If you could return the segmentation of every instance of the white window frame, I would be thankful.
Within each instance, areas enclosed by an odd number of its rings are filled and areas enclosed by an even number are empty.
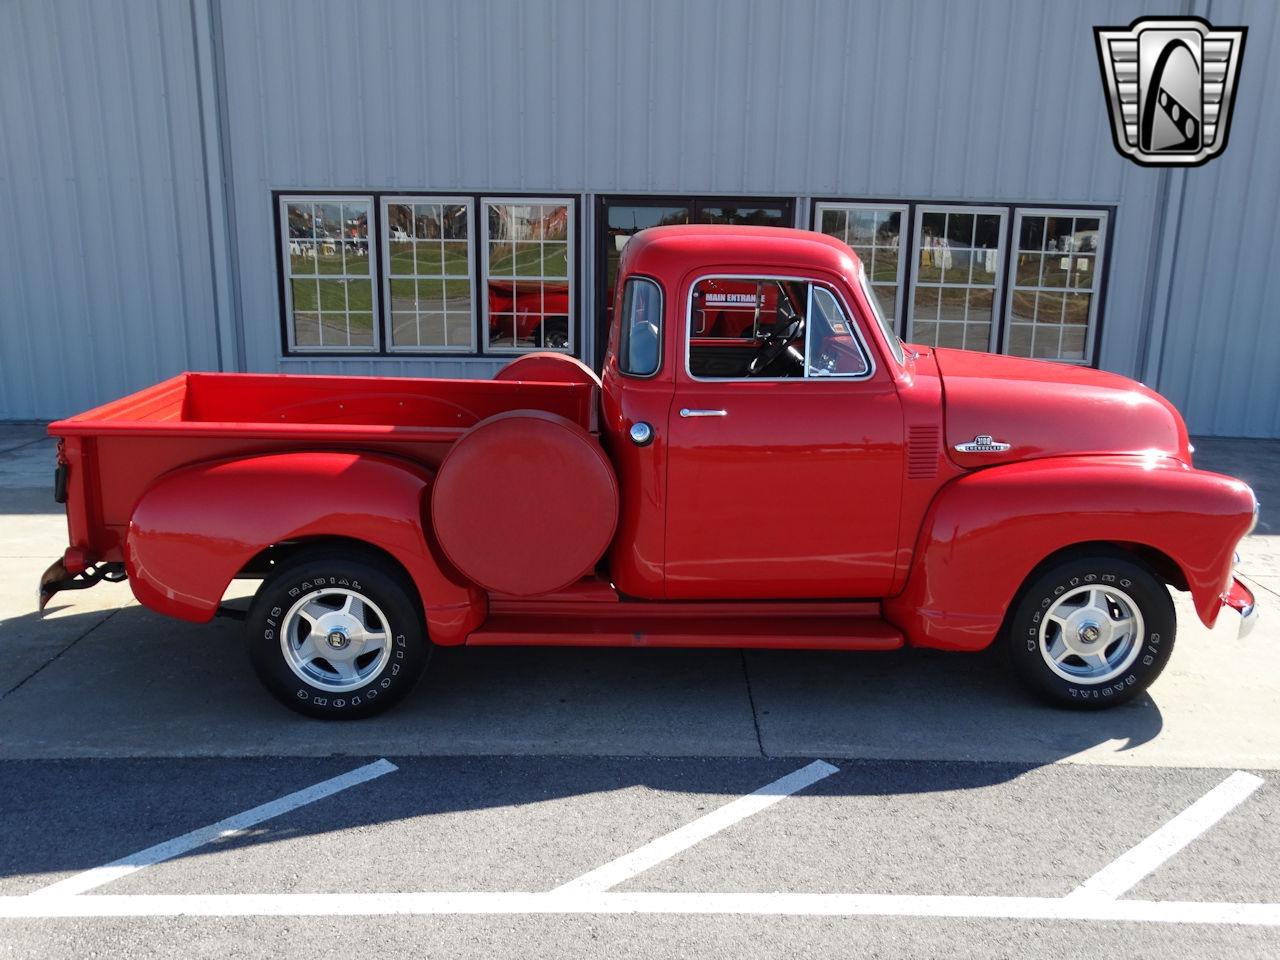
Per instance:
[[[1041,358],[1080,366],[1092,366],[1097,328],[1097,320],[1102,291],[1105,250],[1109,223],[1109,211],[1099,209],[1058,208],[1027,206],[1014,208],[1014,214],[1011,247],[1007,270],[1009,280],[1005,306],[1005,321],[1000,353],[1008,353],[1013,330],[1013,298],[1016,290],[1059,290],[1071,293],[1079,288],[1018,287],[1016,280],[1016,255],[1019,251],[1018,246],[1023,216],[1051,218],[1060,217],[1099,219],[1098,242],[1094,255],[1095,272],[1092,285],[1087,289],[1091,296],[1083,359]]]
[[[695,276],[685,292],[686,310],[684,333],[684,373],[692,382],[711,383],[829,382],[835,380],[850,382],[870,379],[876,372],[875,358],[867,343],[858,319],[860,315],[852,309],[840,290],[825,281],[810,277],[759,273],[736,274],[728,273],[711,273]],[[691,372],[691,359],[692,321],[694,298],[693,293],[701,282],[707,280],[728,280],[794,282],[806,284],[806,317],[804,375],[800,377],[698,377]],[[808,320],[814,286],[822,286],[831,293],[842,310],[855,342],[866,364],[866,370],[857,374],[810,375]]]
[[[481,274],[479,282],[484,288],[478,291],[483,302],[480,347],[482,353],[488,355],[521,355],[533,352],[552,351],[577,356],[576,225],[577,196],[479,196],[479,216],[482,233]],[[492,347],[489,342],[490,324],[490,313],[488,287],[490,276],[489,264],[490,244],[488,208],[490,204],[512,206],[565,206],[567,210],[566,234],[567,244],[566,254],[567,278],[555,277],[526,277],[514,276],[510,279],[537,280],[543,282],[568,282],[568,346],[559,350],[548,347]]]
[[[375,226],[373,222],[367,223],[369,254],[368,258],[371,304],[372,344],[368,346],[340,345],[298,345],[296,341],[292,291],[292,279],[312,279],[334,281],[366,279],[363,275],[334,274],[294,275],[291,269],[288,205],[292,203],[367,203],[371,222],[376,210],[375,196],[370,194],[328,195],[306,194],[281,194],[278,198],[277,212],[281,247],[280,251],[282,268],[287,350],[289,354],[378,354],[381,348],[381,334],[377,247],[372,232]]]
[[[981,215],[997,215],[1000,219],[999,235],[1000,243],[997,249],[997,260],[992,302],[992,313],[987,352],[996,352],[1000,323],[1000,312],[1004,294],[1004,280],[1009,260],[1008,256],[1009,236],[1007,231],[1010,209],[1006,206],[983,206],[964,204],[917,204],[915,208],[911,257],[911,296],[906,305],[905,333],[901,336],[907,342],[913,342],[915,317],[913,313],[915,294],[918,284],[923,215],[927,213],[951,213]],[[930,287],[941,289],[951,286],[961,286],[965,289],[976,289],[970,284],[958,285],[925,283]],[[976,288],[983,289],[985,285]]]
[[[382,291],[387,305],[385,337],[387,353],[431,354],[455,354],[474,355],[479,352],[476,340],[477,284],[475,269],[475,208],[472,196],[404,195],[381,195],[379,209],[381,229],[380,247],[382,255]],[[453,281],[463,279],[457,276],[423,276],[415,273],[412,277],[391,274],[389,205],[411,205],[421,204],[466,206],[468,210],[467,257],[471,304],[470,319],[471,340],[467,346],[396,345],[393,336],[395,319],[392,308],[393,303],[390,287],[392,280],[419,279]]]
[[[902,335],[907,322],[904,310],[906,285],[906,265],[909,258],[907,247],[911,210],[908,203],[859,202],[853,201],[818,201],[815,206],[815,222],[811,229],[822,234],[822,218],[825,211],[846,212],[846,237],[848,236],[848,214],[861,211],[880,212],[897,212],[900,216],[900,229],[898,245],[898,263],[896,281],[897,291],[893,319],[895,335]],[[875,281],[868,271],[867,285],[874,290],[877,285],[884,285],[887,281]],[[838,238],[852,247],[847,238]],[[863,268],[870,269],[865,263]]]

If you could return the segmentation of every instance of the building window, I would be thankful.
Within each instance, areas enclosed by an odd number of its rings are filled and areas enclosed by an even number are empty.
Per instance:
[[[383,197],[382,204],[384,295],[389,311],[388,343],[391,351],[473,352],[475,348],[474,287],[470,198],[461,197]]]
[[[921,206],[916,207],[915,238],[913,260],[913,283],[907,340],[922,344],[986,351],[995,350],[995,312],[1002,284],[1006,209],[962,206]]]
[[[1092,356],[1106,215],[1098,211],[1040,210],[1018,209],[1015,213],[1013,233],[1017,247],[1012,268],[1004,352],[1014,355],[1086,363]]]
[[[484,342],[487,352],[523,352],[533,350],[554,350],[568,352],[574,351],[573,273],[574,253],[573,202],[563,199],[485,198],[481,202],[484,245],[485,310]]]
[[[844,203],[820,202],[816,206],[816,221],[820,232],[841,240],[854,249],[863,263],[869,284],[883,315],[894,330],[901,330],[903,281],[906,263],[905,251],[906,233],[904,229],[908,216],[908,206],[903,204]]]
[[[374,321],[377,311],[374,279],[376,268],[369,241],[369,225],[373,202],[371,196],[327,197],[291,197],[280,200],[282,255],[285,266],[284,291],[288,349],[303,352],[321,351],[370,352],[378,350],[378,336]]]

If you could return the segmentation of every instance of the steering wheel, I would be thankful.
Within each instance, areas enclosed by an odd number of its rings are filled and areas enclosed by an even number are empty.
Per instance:
[[[777,359],[789,352],[803,366],[803,357],[796,351],[790,349],[792,344],[804,336],[805,328],[804,319],[787,309],[786,311],[780,303],[777,313],[777,318],[772,329],[764,338],[750,362],[747,371],[747,376],[761,376]]]

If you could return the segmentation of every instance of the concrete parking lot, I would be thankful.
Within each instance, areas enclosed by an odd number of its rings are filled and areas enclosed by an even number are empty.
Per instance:
[[[387,716],[355,724],[321,724],[289,714],[256,685],[234,621],[196,626],[163,619],[136,605],[124,583],[59,596],[43,617],[35,613],[36,578],[65,545],[65,523],[50,494],[53,447],[36,426],[0,430],[0,956],[259,956],[337,950],[459,956],[528,955],[1096,956],[1100,948],[1130,956],[1273,956],[1280,953],[1280,652],[1280,442],[1198,440],[1197,465],[1239,475],[1254,485],[1264,506],[1258,531],[1243,545],[1241,568],[1265,606],[1257,630],[1240,641],[1233,616],[1206,631],[1180,596],[1178,650],[1147,698],[1099,715],[1058,712],[1026,699],[993,656],[630,650],[442,650],[412,698]]]

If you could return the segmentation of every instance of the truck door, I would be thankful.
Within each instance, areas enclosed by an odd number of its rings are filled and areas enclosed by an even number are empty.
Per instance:
[[[837,285],[802,276],[702,276],[686,288],[684,318],[686,350],[675,371],[675,392],[669,415],[665,579],[667,597],[688,599],[867,598],[886,595],[894,578],[903,467],[903,425],[893,377],[877,365]]]

